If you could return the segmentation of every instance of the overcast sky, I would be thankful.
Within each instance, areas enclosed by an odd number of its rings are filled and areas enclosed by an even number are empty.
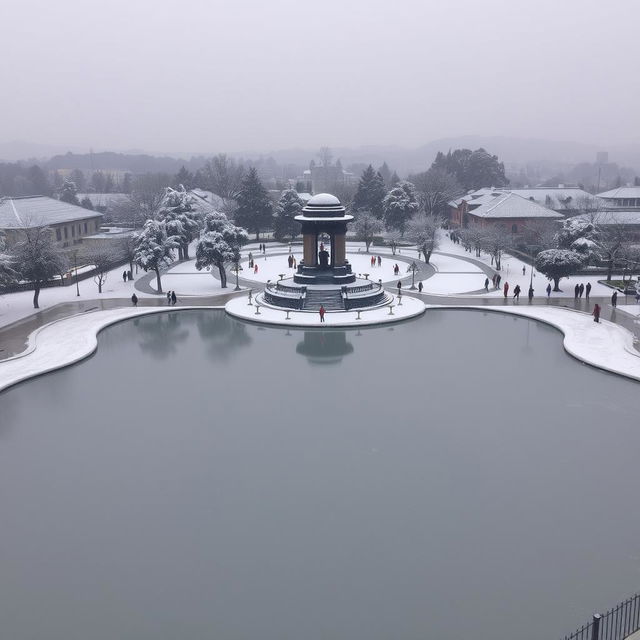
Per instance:
[[[392,144],[415,147],[436,138],[468,134],[520,136],[610,144],[640,141],[640,30],[640,0],[226,0],[58,0],[0,1],[2,29],[0,75],[3,96],[0,123],[0,141],[19,139],[43,143],[92,147],[96,150],[137,148],[152,151],[245,151],[305,147]]]

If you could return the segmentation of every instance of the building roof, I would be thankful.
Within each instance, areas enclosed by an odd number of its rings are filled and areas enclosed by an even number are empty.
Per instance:
[[[563,216],[537,203],[510,192],[505,192],[478,207],[469,211],[469,214],[479,218],[491,219],[498,218],[563,218]]]
[[[596,213],[579,215],[571,219],[580,219],[588,221],[600,226],[613,225],[625,225],[636,226],[640,225],[640,211],[631,211],[618,210],[614,211],[601,211]]]
[[[189,191],[188,193],[194,197],[194,204],[196,208],[205,214],[214,211],[222,211],[225,204],[223,198],[210,191],[197,188]]]
[[[0,202],[0,228],[9,229],[17,229],[27,227],[39,227],[70,222],[103,216],[102,214],[52,198],[43,196],[29,196],[25,197],[7,198]]]
[[[519,189],[512,189],[511,192],[524,198],[535,201],[539,204],[546,205],[548,197],[554,206],[557,202],[557,207],[553,206],[549,208],[561,208],[572,209],[578,203],[585,198],[595,199],[596,197],[582,189],[578,187],[554,187],[550,188],[544,187],[539,188]],[[566,206],[562,201],[567,202]]]
[[[100,207],[109,208],[111,206],[129,202],[129,195],[124,193],[95,193],[88,192],[84,193],[77,193],[76,196],[80,202],[85,198],[89,199],[94,207]]]
[[[632,187],[620,187],[604,192],[597,194],[599,198],[612,199],[635,199],[640,198],[640,186],[634,186]]]

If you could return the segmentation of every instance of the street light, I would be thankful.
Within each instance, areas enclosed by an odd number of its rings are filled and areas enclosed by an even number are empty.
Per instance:
[[[73,251],[74,262],[75,276],[76,283],[77,297],[81,296],[80,295],[79,288],[78,274],[77,267],[77,250]]]
[[[416,289],[415,284],[415,273],[418,268],[418,267],[415,261],[414,261],[409,265],[408,270],[412,271],[412,283],[410,289],[410,290],[414,290]]]
[[[234,268],[235,273],[236,277],[236,285],[233,291],[237,291],[241,289],[239,285],[239,271],[243,270],[242,266],[238,263],[235,263]]]

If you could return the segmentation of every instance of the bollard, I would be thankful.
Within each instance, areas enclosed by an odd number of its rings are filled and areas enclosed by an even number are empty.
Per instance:
[[[290,311],[288,309],[286,312],[286,320],[290,320],[289,313],[290,315]]]
[[[600,623],[602,616],[599,614],[593,614],[593,620],[592,631],[590,640],[599,640],[599,629]]]
[[[389,308],[389,314],[387,315],[394,315],[393,310],[393,306],[395,305],[391,304]]]
[[[357,316],[356,320],[361,320],[361,315],[360,317],[361,312],[359,309],[357,312]]]
[[[253,306],[252,299],[252,290],[249,290],[248,299],[248,304],[249,306]]]
[[[257,302],[256,304],[256,308],[255,315],[260,315],[260,306]]]
[[[398,306],[402,306],[402,295],[399,295],[398,298]]]

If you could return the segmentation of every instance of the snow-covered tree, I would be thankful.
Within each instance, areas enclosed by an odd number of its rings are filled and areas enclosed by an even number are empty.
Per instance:
[[[187,168],[183,165],[178,172],[174,177],[173,184],[178,188],[183,187],[187,190],[193,189],[194,185],[194,175],[186,169]]]
[[[554,284],[553,291],[560,291],[559,286],[559,281],[563,278],[568,277],[576,272],[581,268],[583,264],[581,256],[574,251],[565,249],[551,249],[539,252],[535,259],[535,266],[537,270],[545,275],[549,280],[553,280]]]
[[[0,230],[0,287],[5,286],[13,282],[19,277],[14,267],[14,260],[12,256],[6,252],[6,245],[5,234]]]
[[[378,218],[367,211],[357,211],[355,215],[355,219],[352,227],[355,232],[357,240],[365,242],[366,248],[367,254],[375,236],[381,232],[383,228],[382,222]]]
[[[480,257],[485,244],[486,229],[479,224],[472,222],[466,227],[456,230],[456,233],[460,238],[463,245],[470,250],[473,249],[476,257]]]
[[[52,232],[48,227],[34,227],[24,226],[21,231],[22,239],[12,249],[13,264],[21,279],[32,283],[34,290],[33,304],[35,309],[39,308],[39,296],[42,285],[56,275],[63,273],[69,264],[66,257],[54,240]]]
[[[610,219],[607,224],[598,225],[596,229],[595,241],[596,249],[600,259],[606,263],[607,267],[607,281],[611,281],[614,268],[619,259],[622,258],[631,244],[629,236],[628,226]]]
[[[256,240],[260,240],[260,232],[268,228],[272,221],[273,207],[267,191],[261,181],[255,168],[251,168],[242,180],[240,189],[236,197],[237,207],[234,214],[235,222],[256,235]]]
[[[60,190],[59,199],[70,204],[76,205],[80,204],[77,197],[78,190],[75,183],[69,179],[65,179]]]
[[[154,271],[156,275],[157,287],[157,292],[162,294],[162,289],[160,271],[173,261],[173,250],[179,248],[179,238],[174,236],[168,236],[164,222],[156,220],[147,220],[141,232],[135,235],[135,248],[134,261],[145,271]]]
[[[91,200],[88,196],[85,196],[80,202],[80,206],[86,209],[90,210],[94,210],[94,208],[93,204]]]
[[[300,231],[300,223],[295,220],[295,216],[300,215],[304,204],[294,189],[287,189],[282,194],[276,206],[274,214],[274,235],[277,240],[282,241],[285,237],[289,237],[293,240],[297,236]]]
[[[179,185],[178,189],[166,188],[164,205],[157,217],[165,222],[167,235],[177,237],[179,242],[178,256],[179,260],[189,260],[189,244],[197,238],[203,226],[202,214],[194,207],[194,198],[185,189],[183,185]]]
[[[389,191],[383,201],[384,219],[386,228],[399,230],[402,236],[404,234],[407,223],[417,211],[419,207],[416,195],[415,187],[411,182],[403,181]]]
[[[205,219],[205,231],[198,242],[196,250],[196,265],[197,270],[218,268],[222,288],[226,288],[227,284],[226,264],[230,262],[237,267],[239,263],[241,247],[248,242],[248,235],[245,229],[231,224],[222,213],[208,214]]]
[[[375,216],[376,218],[381,219],[384,214],[383,202],[386,195],[386,190],[383,178],[380,173],[375,171],[370,164],[362,174],[353,201],[353,211],[366,211]]]
[[[422,252],[425,263],[429,263],[430,257],[432,253],[438,246],[438,231],[441,227],[442,221],[439,217],[430,215],[420,214],[409,222],[407,230],[407,236],[416,244],[418,249]]]
[[[580,216],[568,218],[563,221],[562,228],[558,232],[556,238],[558,248],[563,249],[571,249],[574,242],[578,239],[585,238],[593,241],[596,234],[596,228],[594,223],[590,219]]]
[[[128,261],[129,266],[129,270],[133,273],[134,264],[136,248],[136,239],[135,235],[129,235],[119,241],[118,247],[118,251],[121,257]]]
[[[400,231],[393,230],[386,233],[384,238],[385,244],[389,246],[392,251],[392,255],[396,254],[397,249],[402,237]]]

